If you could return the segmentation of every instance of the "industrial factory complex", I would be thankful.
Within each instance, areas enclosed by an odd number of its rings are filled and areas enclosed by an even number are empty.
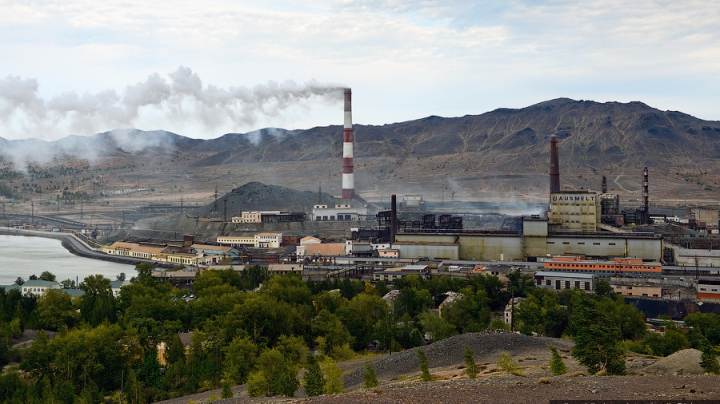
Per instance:
[[[600,191],[562,189],[558,136],[550,135],[549,190],[542,212],[503,216],[489,226],[485,214],[466,210],[434,207],[420,195],[393,195],[389,204],[367,202],[356,190],[354,175],[354,139],[350,88],[344,91],[344,117],[340,198],[330,203],[319,198],[311,211],[301,212],[286,210],[249,210],[233,216],[209,220],[219,230],[196,241],[196,235],[188,233],[182,243],[172,240],[121,240],[96,246],[97,250],[119,259],[132,259],[165,265],[180,265],[197,271],[222,265],[238,267],[260,263],[280,271],[290,268],[314,276],[351,276],[391,282],[408,274],[464,276],[487,272],[502,277],[509,269],[534,272],[538,286],[560,289],[575,287],[591,291],[596,279],[612,280],[617,291],[630,296],[643,288],[651,288],[640,295],[651,297],[683,296],[673,291],[677,287],[696,291],[695,297],[710,300],[720,299],[719,287],[714,285],[720,258],[712,249],[695,249],[682,238],[669,239],[654,224],[674,226],[674,232],[690,238],[703,236],[703,225],[693,220],[682,223],[676,218],[649,212],[649,168],[643,169],[641,205],[624,209],[619,196],[608,192],[604,176]],[[78,235],[92,243],[85,233]],[[218,203],[216,190],[215,210]]]

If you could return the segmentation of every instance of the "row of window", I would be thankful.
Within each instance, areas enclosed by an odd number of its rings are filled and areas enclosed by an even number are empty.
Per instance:
[[[567,281],[555,280],[555,290],[567,289],[571,289],[571,281]],[[574,281],[574,287],[580,289],[586,290],[586,291],[590,290],[591,282]],[[545,279],[545,286],[552,286],[552,283],[550,279]],[[541,279],[537,279],[537,285],[540,286],[543,284]]]
[[[315,221],[350,221],[352,220],[352,215],[346,214],[347,215],[339,214],[338,214],[336,220],[336,216],[329,216],[325,215],[321,216],[317,216],[315,217]]]

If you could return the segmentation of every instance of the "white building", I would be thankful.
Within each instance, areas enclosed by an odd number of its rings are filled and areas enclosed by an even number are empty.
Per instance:
[[[255,236],[255,248],[279,248],[282,243],[282,233],[260,233]]]
[[[333,208],[329,208],[328,205],[314,205],[312,217],[314,221],[355,221],[360,220],[360,217],[368,214],[367,208],[354,208],[349,204],[338,204]]]
[[[256,236],[218,236],[216,240],[218,244],[225,245],[229,245],[234,247],[241,246],[255,246],[256,242]]]
[[[60,283],[52,281],[38,280],[28,280],[21,286],[21,290],[23,295],[30,295],[39,297],[44,295],[47,290],[54,289],[62,289]]]

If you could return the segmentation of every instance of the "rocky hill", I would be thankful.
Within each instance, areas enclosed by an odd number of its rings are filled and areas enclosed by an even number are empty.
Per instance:
[[[628,198],[640,196],[642,168],[648,166],[651,173],[651,197],[713,199],[719,196],[717,168],[720,161],[720,122],[702,120],[680,112],[658,110],[640,102],[631,103],[580,101],[562,98],[519,109],[498,109],[487,113],[454,118],[431,117],[381,126],[355,125],[355,156],[356,190],[363,196],[376,199],[394,193],[418,193],[437,200],[441,198],[488,199],[500,193],[519,198],[544,198],[548,188],[549,137],[556,134],[560,139],[561,185],[570,189],[599,188],[602,174],[608,177],[609,188]],[[161,131],[145,132],[134,130],[113,131],[86,138],[70,137],[51,143],[34,140],[14,141],[0,140],[3,158],[23,161],[39,155],[46,156],[57,150],[66,155],[75,153],[102,164],[110,160],[115,167],[137,164],[138,155],[165,160],[164,171],[181,171],[175,183],[192,176],[194,186],[207,193],[219,180],[238,184],[255,181],[307,190],[317,189],[319,182],[332,194],[339,195],[342,146],[341,125],[292,131],[270,128],[244,134],[228,134],[211,140],[196,140]]]

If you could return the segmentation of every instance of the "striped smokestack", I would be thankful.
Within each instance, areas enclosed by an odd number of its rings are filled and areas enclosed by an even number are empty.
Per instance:
[[[555,135],[551,135],[551,145],[550,168],[550,193],[556,193],[560,192],[560,175],[559,168],[558,145],[558,137]]]
[[[347,88],[344,92],[344,117],[343,140],[343,155],[342,178],[342,199],[352,199],[354,192],[353,154],[353,135],[352,122],[351,99],[351,89]]]

